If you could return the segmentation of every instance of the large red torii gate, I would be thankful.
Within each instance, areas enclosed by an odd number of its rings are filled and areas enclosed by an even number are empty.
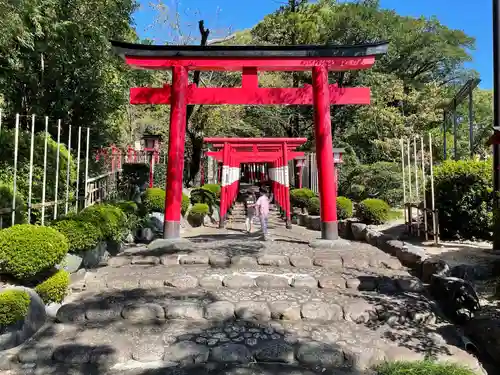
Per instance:
[[[172,85],[167,84],[160,88],[130,88],[130,100],[131,104],[171,104],[168,154],[164,238],[179,238],[186,120],[186,106],[196,104],[275,105],[279,104],[314,105],[315,136],[321,209],[321,238],[328,240],[338,240],[336,208],[335,179],[332,144],[330,105],[370,104],[370,88],[345,88],[328,84],[328,72],[367,69],[373,66],[377,56],[387,53],[388,46],[387,42],[350,46],[227,46],[219,45],[205,46],[147,45],[111,41],[115,52],[124,58],[126,63],[136,68],[172,70]],[[200,88],[188,82],[188,71],[210,70],[242,71],[242,88]],[[258,71],[312,71],[312,84],[299,88],[260,88],[258,82]]]
[[[240,167],[241,163],[271,163],[272,167],[268,170],[276,202],[285,213],[287,227],[291,228],[291,211],[289,190],[288,161],[304,156],[303,152],[293,151],[298,147],[306,142],[307,138],[205,138],[204,142],[212,145],[216,151],[209,151],[205,154],[214,158],[222,164],[220,216],[220,227],[224,226],[225,218],[227,211],[231,206],[236,198],[239,189]]]

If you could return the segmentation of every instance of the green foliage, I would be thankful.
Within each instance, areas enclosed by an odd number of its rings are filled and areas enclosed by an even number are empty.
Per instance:
[[[165,190],[158,188],[148,188],[145,193],[143,201],[146,208],[149,212],[165,212],[165,202],[166,194]]]
[[[357,207],[356,210],[356,216],[364,223],[369,224],[373,224],[377,225],[386,223],[390,217],[390,207],[385,201],[378,199],[369,199],[371,198],[363,200]]]
[[[154,166],[154,170],[153,181],[154,187],[165,189],[166,179],[166,171],[167,165],[165,164],[155,164]]]
[[[307,206],[308,213],[311,215],[316,216],[320,215],[320,199],[317,197],[313,197],[309,199]]]
[[[74,253],[84,252],[85,251],[90,250],[96,247],[101,238],[102,233],[94,224],[79,220],[65,219],[56,222],[53,227],[66,236],[69,246],[69,252]]]
[[[33,277],[41,272],[51,268],[62,260],[68,251],[69,247],[66,237],[53,228],[26,224],[21,224],[0,231],[0,268],[1,272],[11,275],[19,279],[28,279]]]
[[[201,187],[211,192],[215,195],[217,199],[220,198],[221,189],[221,185],[219,184],[205,184]]]
[[[190,200],[193,205],[200,203],[206,204],[209,208],[211,213],[213,209],[213,208],[217,203],[217,199],[216,194],[209,190],[204,187],[200,187],[202,188],[196,188],[190,191]]]
[[[123,164],[121,178],[118,185],[120,196],[126,199],[133,199],[137,191],[141,189],[148,182],[149,178],[149,165],[142,163],[127,163]]]
[[[14,324],[21,320],[28,314],[30,302],[30,295],[25,291],[12,289],[0,292],[0,327],[3,327]]]
[[[384,200],[393,206],[402,205],[403,197],[401,165],[397,163],[379,162],[373,164],[359,165],[352,168],[348,174],[341,177],[343,177],[339,184],[339,192],[340,194],[358,202],[368,198],[376,198]]]
[[[182,192],[181,210],[181,214],[184,216],[189,208],[190,202],[190,197],[183,193]]]
[[[115,206],[107,204],[97,204],[86,208],[77,215],[77,220],[84,221],[93,225],[101,231],[101,238],[114,241],[120,241],[127,228],[127,218],[121,209]]]
[[[123,211],[126,215],[135,214],[138,212],[138,204],[132,201],[121,201],[114,204]]]
[[[26,214],[27,207],[23,196],[18,193],[16,194],[15,207],[16,212],[15,215],[15,224],[21,224],[26,223],[27,219],[27,212]],[[13,199],[13,190],[12,185],[3,183],[0,182],[0,208],[11,208]],[[3,226],[6,227],[10,225],[11,221],[11,215],[10,213],[7,215],[3,215]]]
[[[491,160],[483,161],[468,160],[458,161],[449,160],[434,169],[435,206],[438,211],[440,232],[443,238],[490,239],[492,234],[493,217],[492,170]]]
[[[439,363],[425,360],[423,361],[407,361],[387,362],[380,365],[376,366],[375,370],[377,375],[451,375],[475,375],[474,371],[471,370],[466,367],[460,365],[449,363]]]
[[[189,212],[189,215],[194,216],[199,216],[203,217],[206,216],[209,212],[209,207],[207,204],[201,203],[198,203],[194,204]]]
[[[338,196],[336,201],[337,207],[337,218],[340,220],[344,220],[352,217],[353,213],[353,205],[352,201],[348,198],[340,196]]]
[[[316,195],[313,191],[307,188],[303,188],[299,189],[294,189],[290,191],[290,194],[291,206],[303,209],[307,207],[311,198],[315,197]]]
[[[57,303],[61,303],[66,295],[68,294],[70,281],[70,276],[68,272],[64,270],[59,270],[54,274],[44,281],[35,287],[35,290],[41,298],[45,304],[51,303],[52,302]]]

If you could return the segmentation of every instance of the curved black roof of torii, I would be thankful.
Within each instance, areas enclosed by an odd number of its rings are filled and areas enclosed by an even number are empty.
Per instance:
[[[216,57],[249,58],[300,58],[357,57],[382,55],[388,52],[388,42],[383,41],[375,43],[354,45],[304,45],[282,46],[255,46],[245,45],[241,46],[229,45],[210,45],[206,46],[188,45],[156,45],[138,44],[116,41],[111,41],[114,50],[119,56],[156,57]]]

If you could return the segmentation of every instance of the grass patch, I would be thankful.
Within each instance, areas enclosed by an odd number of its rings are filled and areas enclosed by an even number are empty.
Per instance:
[[[395,221],[403,218],[403,211],[399,209],[391,209],[389,212],[389,221]]]
[[[476,375],[473,371],[463,366],[449,363],[439,363],[423,360],[425,361],[407,362],[406,361],[385,363],[380,365],[375,368],[377,375]]]

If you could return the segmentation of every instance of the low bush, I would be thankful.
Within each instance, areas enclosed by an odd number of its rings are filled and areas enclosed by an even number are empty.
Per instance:
[[[364,199],[358,206],[356,210],[356,215],[363,223],[370,224],[384,224],[389,220],[391,208],[385,201],[378,199]]]
[[[70,276],[68,272],[64,270],[59,270],[54,274],[44,281],[35,287],[35,290],[41,298],[45,304],[51,303],[52,302],[57,303],[61,303],[65,297],[68,293],[70,281]]]
[[[138,210],[138,204],[132,201],[121,201],[114,204],[116,206],[122,210],[126,215],[135,214],[137,214]]]
[[[316,216],[320,215],[320,199],[317,197],[313,197],[309,199],[307,206],[308,213],[311,215]]]
[[[299,189],[294,189],[290,191],[290,199],[292,207],[300,208],[303,209],[307,209],[309,202],[310,198],[316,197],[316,194],[311,190],[306,188],[303,188]]]
[[[189,208],[190,204],[190,197],[183,193],[182,192],[181,210],[181,214],[184,216]]]
[[[212,212],[215,205],[217,205],[217,198],[216,194],[206,188],[202,187],[203,188],[198,188],[191,190],[190,195],[190,200],[193,205],[200,203],[205,204],[209,207],[209,212]]]
[[[78,214],[77,219],[92,224],[101,231],[101,238],[108,240],[119,241],[127,229],[127,220],[126,216],[121,209],[115,206],[106,204],[98,204],[86,208]]]
[[[26,224],[21,224],[0,231],[0,268],[1,272],[11,275],[19,279],[30,279],[41,272],[49,269],[60,262],[64,257],[69,249],[68,241],[64,235],[53,228]]]
[[[407,361],[389,362],[376,366],[375,370],[377,375],[452,375],[475,375],[475,372],[463,366],[450,363],[439,363],[425,360],[423,361],[419,361],[411,362]]]
[[[189,213],[189,215],[194,216],[199,216],[203,217],[207,215],[209,212],[209,207],[207,204],[201,203],[197,203],[193,205]]]
[[[205,184],[201,187],[204,189],[210,191],[215,195],[217,199],[220,198],[221,189],[221,185],[219,184]]]
[[[149,212],[165,212],[165,202],[166,194],[165,190],[158,188],[148,188],[145,193],[143,201],[146,208]]]
[[[26,291],[18,290],[11,289],[0,292],[0,327],[9,325],[14,324],[23,319],[27,314],[29,310],[30,302],[30,295]]]
[[[27,222],[27,207],[25,203],[25,199],[17,192],[15,203],[15,224],[22,224]],[[0,182],[0,208],[11,208],[13,201],[13,191],[12,184],[8,184]],[[9,213],[9,220],[4,220],[3,223],[4,226],[9,226],[11,223]]]
[[[102,233],[97,227],[90,223],[84,221],[67,219],[56,222],[53,226],[56,229],[61,233],[64,234],[68,241],[70,253],[77,253],[86,251],[95,248],[101,239]]]
[[[153,181],[154,187],[165,189],[166,179],[166,171],[167,165],[165,164],[155,164],[154,167]]]
[[[344,220],[352,217],[353,213],[353,205],[352,201],[348,198],[340,196],[338,196],[336,201],[337,205],[337,216],[338,220]]]
[[[493,222],[492,164],[491,160],[483,161],[470,160],[454,161],[450,160],[435,168],[434,174],[435,206],[438,211],[440,232],[443,238],[454,239],[491,239]],[[429,185],[427,197],[431,198]],[[430,207],[430,199],[427,206]]]

